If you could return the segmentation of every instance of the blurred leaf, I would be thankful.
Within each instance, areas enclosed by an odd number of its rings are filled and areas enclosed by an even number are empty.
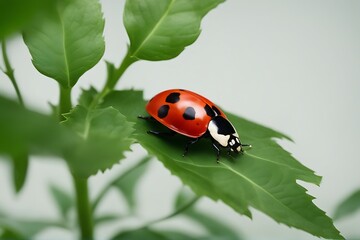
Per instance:
[[[104,215],[96,216],[94,219],[94,225],[97,226],[101,224],[105,224],[105,223],[120,219],[122,216],[118,214],[102,214]]]
[[[20,151],[15,154],[11,156],[13,164],[13,175],[15,187],[16,192],[19,193],[23,186],[24,186],[27,174],[27,171],[29,163],[29,157],[28,153],[25,149],[24,151]]]
[[[22,107],[17,103],[0,96],[0,147],[0,153],[4,153],[13,156],[20,156],[25,152],[29,151],[29,154],[46,154],[59,156],[63,156],[64,152],[68,152],[79,139],[76,135],[64,127],[59,125],[52,117],[29,110]]]
[[[181,240],[188,239],[186,240],[198,239],[196,238],[195,238],[190,235],[181,232],[170,231],[154,230],[147,228],[141,228],[141,229],[126,231],[122,232],[111,238],[113,240],[118,240],[122,239],[131,240],[138,240],[142,239],[151,240]]]
[[[2,213],[0,213],[0,228],[6,229],[5,230],[5,236],[13,236],[15,240],[16,239],[30,239],[36,234],[50,227],[58,227],[62,228],[66,227],[62,224],[58,222],[50,220],[23,220],[15,219]]]
[[[136,188],[139,182],[148,168],[148,160],[152,157],[148,156],[147,156],[144,162],[141,162],[141,164],[135,166],[121,176],[118,180],[113,183],[113,186],[117,188],[120,192],[122,192],[125,199],[129,207],[131,213],[134,212],[136,205]]]
[[[67,192],[63,189],[55,185],[51,184],[50,187],[50,191],[54,200],[56,203],[59,211],[62,216],[62,218],[66,220],[67,218],[68,213],[71,208],[74,207],[75,203],[73,196],[69,193]]]
[[[187,216],[201,225],[207,230],[209,234],[203,239],[214,239],[231,240],[235,239],[239,240],[242,239],[234,230],[230,228],[219,219],[213,217],[200,211],[194,205],[188,208],[181,213],[186,216]],[[178,209],[192,201],[196,196],[194,193],[187,188],[182,188],[177,197],[174,205],[174,209]]]
[[[3,232],[0,232],[0,239],[3,240],[9,240],[24,239],[25,237],[21,235],[21,234],[14,231],[10,229],[1,229],[0,227],[0,230],[3,230]]]
[[[157,60],[164,60],[173,58],[177,56],[183,51],[185,47],[193,43],[198,37],[200,33],[200,26],[202,18],[212,9],[225,0],[209,0],[205,1],[201,0],[127,0],[124,11],[124,24],[130,39],[130,48],[129,50],[130,56],[140,59],[156,61]]]
[[[96,174],[99,170],[104,171],[110,168],[124,157],[124,152],[130,150],[130,145],[134,142],[130,137],[134,129],[132,128],[133,124],[128,122],[124,116],[117,110],[111,107],[95,109],[88,109],[84,106],[78,105],[69,113],[64,115],[66,119],[62,123],[78,134],[82,139],[73,151],[68,153],[66,157],[72,171],[76,176],[86,178],[91,175]],[[93,94],[92,90],[83,92],[83,95]],[[84,99],[87,97],[83,96],[80,98]]]
[[[101,6],[97,0],[63,0],[55,7],[47,13],[46,18],[40,23],[35,24],[27,29],[23,34],[24,40],[29,49],[33,59],[33,63],[39,72],[58,81],[64,88],[69,88],[74,86],[80,77],[100,60],[104,52],[105,46],[103,37],[104,21],[101,10]]]
[[[142,92],[136,91],[120,91],[111,93],[105,101],[104,106],[112,106],[128,117],[130,121],[136,122],[134,136],[149,153],[156,156],[172,173],[177,176],[199,196],[207,196],[215,200],[221,200],[238,212],[251,217],[251,213],[249,207],[253,207],[272,217],[276,221],[306,231],[316,236],[333,239],[342,238],[338,230],[334,227],[331,219],[311,201],[315,198],[305,193],[306,189],[297,183],[298,179],[319,185],[321,178],[311,170],[300,163],[274,141],[274,138],[282,138],[287,137],[278,132],[229,113],[226,114],[239,133],[243,142],[252,144],[253,149],[237,156],[227,156],[223,153],[220,163],[216,163],[216,157],[211,147],[211,143],[205,139],[192,147],[186,157],[182,157],[185,143],[189,140],[182,136],[176,136],[170,139],[152,136],[146,133],[148,129],[157,129],[159,124],[137,119],[137,115],[145,115],[145,102],[142,98]]]
[[[351,215],[355,213],[360,209],[360,189],[358,190],[353,192],[351,195],[346,198],[336,207],[333,219],[336,220],[338,220]]]
[[[40,21],[42,15],[52,7],[58,1],[52,0],[0,0],[0,39],[1,39],[14,32],[19,31],[31,23],[36,20]]]

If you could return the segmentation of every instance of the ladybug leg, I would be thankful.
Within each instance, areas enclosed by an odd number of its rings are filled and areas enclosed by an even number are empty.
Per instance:
[[[149,120],[153,120],[155,119],[151,116],[146,116],[138,115],[139,120],[140,119],[147,120],[147,121]]]
[[[187,143],[185,146],[185,151],[184,149],[183,157],[186,157],[184,156],[188,153],[189,147],[189,146],[197,142],[197,140],[198,142],[200,138],[195,138],[197,139],[193,139],[188,142]]]
[[[161,132],[152,130],[148,130],[147,132],[148,134],[152,134],[158,136],[173,136],[177,133],[173,131],[165,132]]]
[[[216,142],[214,141],[212,141],[212,144],[216,151],[217,156],[216,161],[218,163],[219,163],[220,153],[220,149]]]

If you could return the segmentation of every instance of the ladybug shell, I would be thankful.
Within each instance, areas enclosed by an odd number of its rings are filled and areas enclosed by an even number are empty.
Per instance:
[[[170,129],[180,134],[193,138],[197,138],[206,133],[209,122],[214,117],[219,115],[226,118],[226,115],[208,99],[196,93],[187,90],[177,89],[172,89],[161,92],[153,97],[147,104],[146,109],[149,114],[158,121]]]

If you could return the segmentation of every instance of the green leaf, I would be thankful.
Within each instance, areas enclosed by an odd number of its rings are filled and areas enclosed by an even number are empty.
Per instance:
[[[87,178],[91,175],[96,174],[99,170],[104,171],[110,168],[115,164],[119,162],[120,159],[124,158],[124,152],[130,150],[130,146],[133,142],[133,140],[130,136],[134,129],[132,128],[133,124],[129,123],[124,116],[119,111],[112,107],[93,109],[89,109],[78,104],[69,114],[64,115],[66,119],[63,124],[71,129],[81,137],[82,141],[80,141],[73,151],[68,153],[65,158],[68,162],[73,173],[79,177]],[[92,89],[83,93],[83,95],[93,94]],[[81,99],[85,99],[88,97],[82,96]]]
[[[39,72],[58,81],[64,88],[69,88],[74,86],[80,77],[100,60],[104,53],[105,45],[103,37],[104,21],[101,10],[101,6],[97,0],[66,0],[59,2],[57,6],[47,13],[46,18],[39,24],[35,24],[27,29],[23,34],[24,40],[29,49],[33,59],[33,63]]]
[[[195,221],[204,227],[208,232],[210,234],[203,239],[221,239],[226,240],[239,239],[237,240],[243,239],[237,233],[226,225],[220,220],[202,212],[197,209],[195,205],[193,205],[181,213],[186,216]],[[192,201],[197,196],[187,188],[183,188],[179,193],[176,199],[174,209],[178,209]]]
[[[15,185],[15,189],[17,193],[21,190],[25,183],[26,178],[27,174],[28,164],[29,166],[29,156],[27,151],[20,151],[20,148],[19,151],[16,155],[11,156],[13,164],[13,176]]]
[[[129,207],[131,213],[133,213],[135,209],[136,205],[136,187],[147,169],[148,169],[148,161],[151,157],[147,156],[146,161],[142,162],[142,164],[136,166],[126,173],[121,176],[118,180],[114,182],[113,186],[117,188],[119,191],[123,193],[124,198],[126,201]]]
[[[151,156],[145,156],[141,161],[134,166],[130,168],[111,181],[106,185],[95,199],[93,203],[93,211],[95,211],[98,205],[111,188],[114,187],[119,191],[122,192],[125,199],[126,200],[130,210],[130,214],[134,212],[136,205],[136,197],[135,192],[137,185],[141,179],[147,169],[149,160],[151,159]]]
[[[66,227],[62,224],[58,222],[50,220],[22,220],[13,218],[5,214],[1,213],[0,214],[0,228],[5,229],[5,236],[14,237],[14,239],[30,239],[36,234],[50,227],[57,227],[64,228]]]
[[[10,34],[23,29],[35,20],[41,21],[41,15],[50,9],[58,1],[50,0],[0,0],[0,40]]]
[[[12,156],[22,156],[26,151],[30,154],[45,154],[58,156],[62,157],[65,152],[69,152],[79,139],[76,134],[73,133],[64,127],[59,125],[52,117],[32,111],[26,109],[22,107],[17,103],[0,96],[0,109],[1,113],[0,120],[0,152]],[[20,175],[25,173],[24,169],[18,173],[22,172]]]
[[[130,48],[129,50],[130,56],[140,59],[156,61],[159,60],[165,60],[173,58],[177,56],[183,51],[185,47],[193,43],[198,37],[200,33],[200,26],[202,18],[212,9],[225,0],[209,0],[205,1],[201,0],[127,0],[124,11],[124,24],[130,39]]]
[[[73,207],[74,207],[75,203],[74,198],[71,196],[72,195],[61,188],[55,185],[51,184],[50,187],[50,194],[51,192],[53,198],[57,205],[59,211],[62,217],[62,218],[66,220],[70,209]]]
[[[189,239],[187,240],[198,239],[193,237],[192,236],[181,232],[171,231],[153,230],[149,228],[141,228],[141,229],[126,231],[120,233],[111,238],[113,240],[118,240],[122,239],[131,240],[137,240],[141,239],[152,240],[180,240]]]
[[[186,157],[182,157],[184,146],[188,140],[184,137],[176,136],[171,139],[158,137],[145,133],[150,129],[159,129],[159,124],[138,119],[135,116],[145,114],[145,102],[142,98],[142,93],[133,91],[121,91],[112,93],[105,101],[104,105],[114,107],[127,116],[129,120],[136,121],[134,136],[149,153],[156,156],[173,174],[177,176],[199,196],[207,196],[215,200],[220,200],[238,212],[251,217],[250,207],[256,208],[268,215],[276,221],[308,232],[313,235],[334,239],[343,238],[334,226],[330,218],[312,202],[314,198],[306,193],[306,189],[298,184],[298,179],[311,183],[319,184],[321,178],[315,175],[314,172],[301,164],[275,142],[274,138],[286,138],[286,136],[278,132],[229,113],[225,113],[238,131],[243,142],[252,144],[253,149],[237,156],[227,156],[224,152],[221,156],[220,163],[216,163],[216,156],[211,147],[211,142],[205,139],[192,147]]]
[[[124,216],[122,216],[118,214],[102,214],[104,215],[96,216],[95,215],[94,221],[94,225],[97,226],[101,224],[103,224],[120,219],[122,219],[120,218]]]
[[[360,209],[360,189],[358,190],[353,192],[351,195],[347,197],[336,207],[333,219],[336,220],[338,220],[351,215],[355,213]]]

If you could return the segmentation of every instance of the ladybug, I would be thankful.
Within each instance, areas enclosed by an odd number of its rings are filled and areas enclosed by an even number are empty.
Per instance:
[[[186,144],[185,149],[184,156],[187,154],[189,146],[195,143],[202,138],[206,137],[211,139],[213,147],[216,149],[218,162],[220,154],[220,147],[228,149],[228,153],[234,152],[236,153],[243,152],[243,147],[251,147],[251,145],[241,143],[239,136],[234,127],[227,118],[223,111],[220,110],[216,105],[206,98],[192,91],[180,89],[170,89],[159,93],[152,98],[146,105],[146,110],[150,116],[148,117],[138,116],[145,120],[154,119],[171,130],[173,132],[169,133],[159,132],[150,130],[148,133],[159,135],[168,135],[172,133],[178,133],[192,139]]]

